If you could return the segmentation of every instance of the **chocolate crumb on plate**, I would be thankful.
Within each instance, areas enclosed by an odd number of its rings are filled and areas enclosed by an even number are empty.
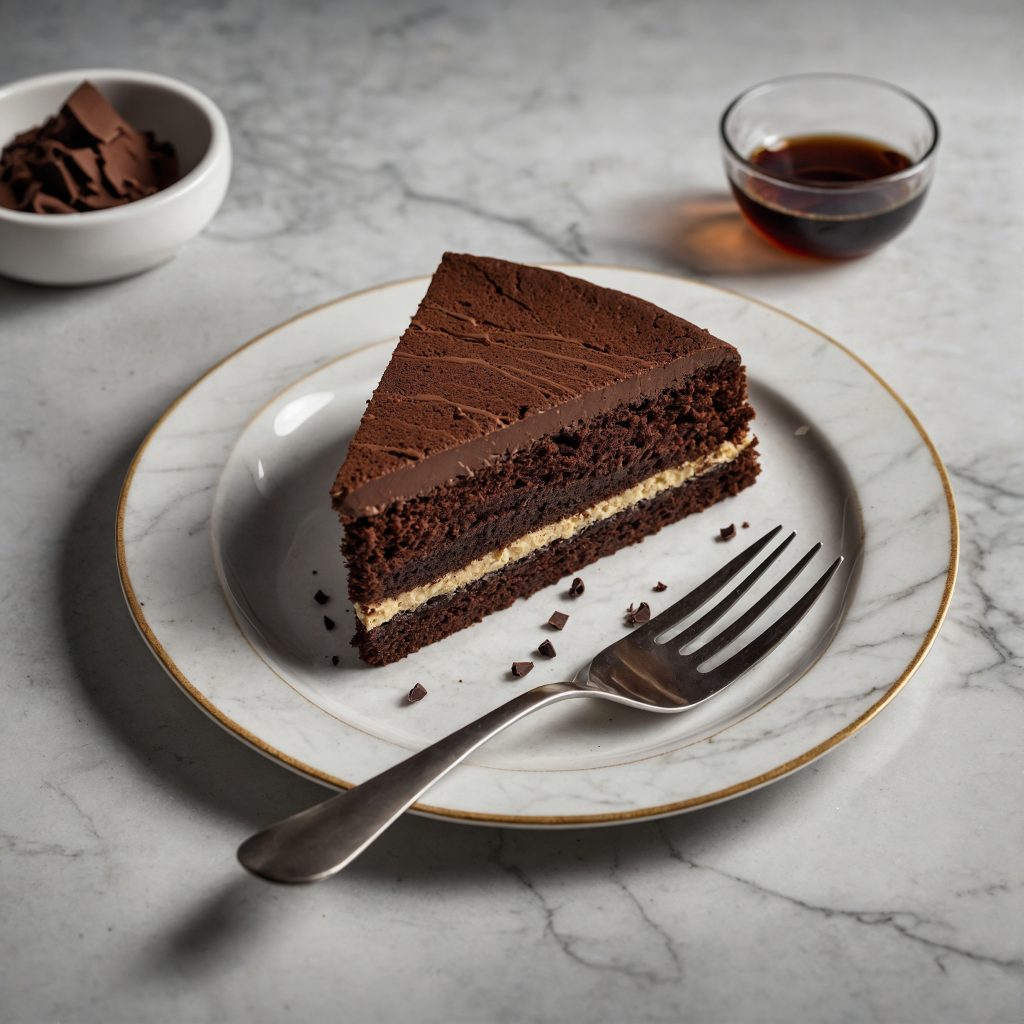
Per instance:
[[[556,651],[550,640],[545,640],[538,646],[538,652],[545,657],[552,658],[556,656]]]
[[[514,677],[520,678],[528,674],[534,667],[534,663],[529,661],[518,661],[512,663],[511,672]]]
[[[323,618],[323,622],[326,629],[329,631],[333,630],[335,627],[335,621],[329,617],[325,615]]]
[[[651,610],[648,602],[641,602],[638,607],[634,608],[632,603],[626,613],[627,620],[630,625],[639,625],[649,622],[651,618]]]
[[[569,615],[560,611],[556,611],[549,617],[548,624],[554,628],[562,631],[569,618]]]
[[[314,599],[318,604],[323,605],[330,601],[330,597],[320,589],[314,594]]]
[[[667,585],[663,582],[659,580],[653,588],[654,592],[663,592],[667,589]]]
[[[578,577],[575,577],[572,582],[569,589],[569,595],[574,598],[582,595],[585,590],[585,585],[582,579]]]
[[[420,683],[416,683],[408,693],[407,698],[409,703],[417,702],[427,695],[428,692],[424,686]]]
[[[731,524],[720,529],[720,539],[723,541],[731,540],[736,534],[736,529],[735,524]]]
[[[748,521],[743,521],[741,525],[743,529],[747,529],[751,526],[750,525]]]
[[[338,666],[340,662],[340,658],[338,655],[334,655],[331,657],[332,665],[334,666]]]

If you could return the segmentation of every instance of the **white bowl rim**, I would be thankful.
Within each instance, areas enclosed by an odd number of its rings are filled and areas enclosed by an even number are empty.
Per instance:
[[[54,85],[77,83],[87,80],[103,80],[156,86],[187,99],[204,115],[210,127],[211,135],[208,147],[194,168],[171,185],[149,196],[119,206],[93,211],[76,211],[68,214],[48,215],[0,207],[0,221],[23,226],[32,225],[42,230],[76,230],[84,224],[96,226],[139,215],[141,206],[144,212],[152,211],[156,205],[172,202],[197,188],[230,149],[229,134],[226,119],[214,102],[197,88],[175,78],[152,72],[109,67],[96,67],[53,72],[16,80],[0,86],[0,104],[11,96]]]
[[[838,192],[849,194],[872,192],[889,184],[929,173],[936,159],[942,133],[938,119],[930,107],[916,95],[899,85],[874,77],[838,71],[812,71],[784,75],[762,81],[746,88],[732,99],[719,118],[718,126],[719,142],[727,163],[740,165],[745,173],[776,185],[780,185],[792,192],[834,195]],[[828,81],[869,87],[900,97],[914,106],[924,115],[932,133],[931,140],[924,154],[902,170],[861,182],[843,183],[839,186],[810,184],[768,172],[754,164],[736,148],[727,130],[727,122],[740,104],[769,89]]]

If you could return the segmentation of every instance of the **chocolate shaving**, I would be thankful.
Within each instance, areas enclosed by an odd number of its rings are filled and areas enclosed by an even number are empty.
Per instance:
[[[560,611],[555,611],[550,617],[548,621],[549,625],[558,630],[562,630],[569,619],[569,615]]]
[[[569,595],[574,598],[582,595],[585,590],[585,584],[581,578],[574,578],[569,589]]]
[[[631,604],[627,610],[626,616],[629,625],[637,625],[644,624],[650,621],[651,617],[651,609],[647,602],[641,602],[639,606],[635,608]]]
[[[548,658],[554,658],[556,655],[556,651],[551,641],[549,640],[545,640],[538,646],[538,653]]]
[[[514,677],[520,678],[528,674],[534,667],[534,663],[529,661],[518,661],[512,663],[511,672]]]
[[[329,602],[330,597],[321,590],[318,589],[314,596],[314,599],[318,604],[323,605]]]
[[[652,588],[656,592],[663,592],[667,590],[667,586],[663,581],[658,581],[656,585]]]
[[[408,693],[407,698],[409,703],[417,702],[427,695],[428,692],[422,684],[416,683]]]
[[[720,529],[720,540],[725,541],[731,540],[736,534],[736,529],[735,524],[731,524],[728,526]]]
[[[62,214],[100,210],[141,199],[173,184],[179,177],[178,160],[172,145],[157,141],[151,132],[140,132],[124,120],[102,94],[90,82],[83,82],[67,99],[59,112],[41,125],[19,134],[0,152],[0,206],[25,212]]]
[[[323,616],[323,621],[325,628],[329,631],[333,630],[336,624],[334,620],[327,616]]]

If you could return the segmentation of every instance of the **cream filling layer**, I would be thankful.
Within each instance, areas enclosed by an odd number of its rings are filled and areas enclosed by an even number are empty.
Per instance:
[[[726,441],[710,454],[677,467],[668,468],[584,510],[542,527],[474,560],[458,570],[448,573],[429,583],[373,604],[354,604],[355,615],[367,630],[376,628],[402,612],[414,610],[433,598],[451,593],[532,554],[555,541],[570,539],[589,527],[673,488],[716,467],[734,461],[752,442],[753,436],[748,434],[737,444]]]

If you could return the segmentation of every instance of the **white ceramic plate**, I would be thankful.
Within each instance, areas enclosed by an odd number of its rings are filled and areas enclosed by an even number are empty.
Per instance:
[[[157,657],[184,690],[229,731],[292,769],[337,787],[358,783],[531,685],[571,677],[592,654],[624,632],[624,606],[646,599],[655,612],[686,592],[744,544],[779,522],[799,533],[792,560],[816,539],[825,543],[812,568],[845,554],[838,580],[780,649],[715,699],[680,716],[649,715],[602,701],[570,702],[544,710],[500,736],[433,789],[420,812],[451,818],[540,826],[612,823],[673,813],[749,791],[811,762],[865,723],[892,698],[924,658],[952,596],[958,549],[956,516],[948,480],[931,442],[906,406],[874,373],[841,345],[785,314],[732,293],[672,277],[610,267],[570,267],[569,273],[646,298],[737,344],[748,367],[764,474],[752,489],[584,570],[585,595],[568,598],[564,582],[388,668],[366,668],[354,656],[338,525],[327,493],[364,406],[426,287],[426,278],[382,286],[312,310],[260,336],[208,372],[167,411],[144,442],[129,471],[119,506],[117,548],[122,583],[134,619]],[[513,659],[537,663],[527,682],[510,677]],[[556,608],[571,614],[564,632],[543,625]],[[559,656],[549,661],[532,653],[543,639],[552,638]],[[410,705],[404,697],[416,681],[428,688],[426,699]],[[723,544],[718,530],[737,525],[737,539]],[[331,596],[325,607],[313,600],[318,589]]]

